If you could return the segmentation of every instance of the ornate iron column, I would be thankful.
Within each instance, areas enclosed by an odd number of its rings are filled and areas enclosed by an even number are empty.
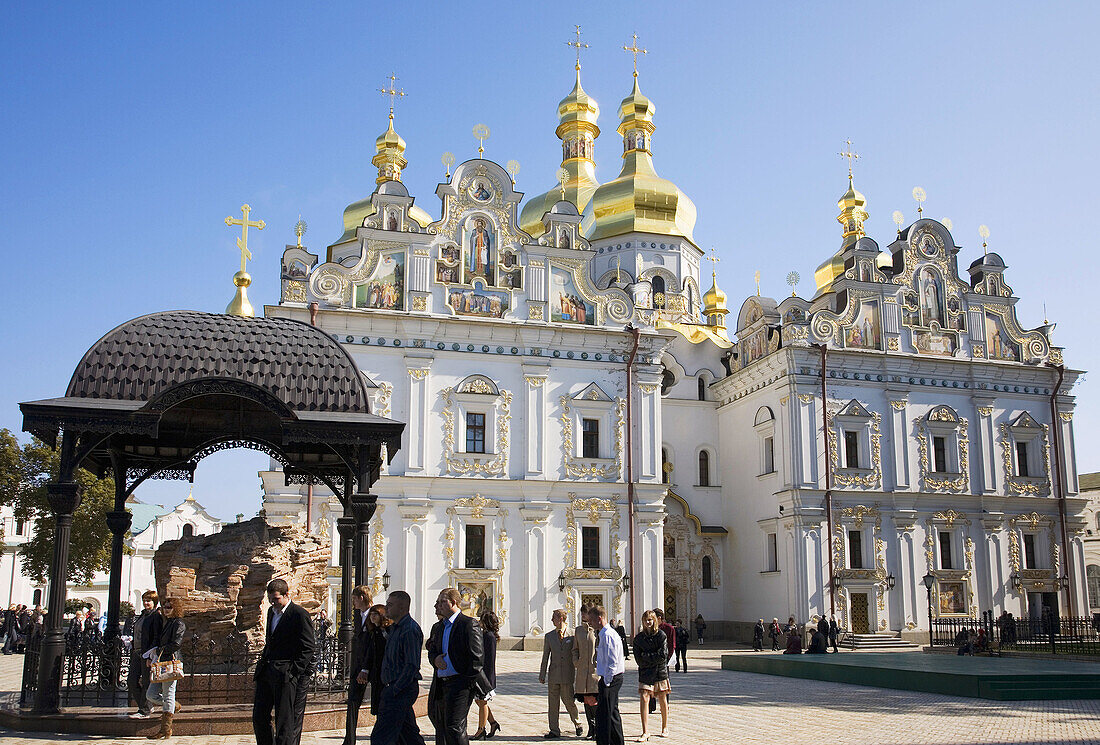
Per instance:
[[[114,510],[106,514],[106,522],[112,533],[112,547],[109,580],[107,623],[104,633],[104,642],[109,643],[119,638],[119,622],[121,595],[121,576],[125,533],[129,530],[132,522],[132,515],[124,508],[127,494],[127,471],[125,459],[120,455],[112,454],[112,461],[115,490]]]
[[[345,649],[350,651],[350,644],[354,634],[353,612],[351,595],[353,587],[354,546],[355,542],[356,522],[350,506],[351,479],[349,473],[345,486],[345,503],[343,515],[337,519],[337,530],[341,540],[340,562],[341,566],[341,607],[339,637]]]
[[[46,621],[39,662],[37,689],[34,710],[37,714],[59,713],[60,707],[60,687],[65,644],[63,618],[67,586],[67,570],[73,514],[81,502],[80,486],[73,478],[75,467],[75,436],[66,431],[62,436],[61,461],[58,481],[47,486],[48,501],[55,518],[56,527],[53,560],[51,564]]]
[[[367,572],[368,567],[369,523],[376,510],[376,496],[368,493],[359,493],[351,496],[351,502],[353,515],[356,521],[357,534],[356,538],[355,575],[355,585],[364,585],[368,583]]]

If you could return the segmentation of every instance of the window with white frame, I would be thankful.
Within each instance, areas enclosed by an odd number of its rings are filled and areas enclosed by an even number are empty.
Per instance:
[[[778,571],[778,556],[777,533],[770,532],[765,534],[765,545],[764,568],[764,572],[774,572]]]
[[[855,569],[861,569],[865,568],[864,543],[864,538],[863,531],[856,529],[850,529],[847,531],[848,537],[848,568]]]
[[[1010,458],[1012,469],[1010,476],[1026,479],[1045,479],[1046,475],[1043,471],[1043,427],[1029,413],[1023,412],[1006,428],[1009,439]]]
[[[485,429],[486,415],[482,412],[477,412],[467,411],[465,417],[465,452],[470,453],[480,453],[482,454],[486,452]]]
[[[834,443],[841,451],[833,453],[832,460],[840,472],[857,472],[872,471],[875,465],[872,461],[872,427],[874,419],[871,413],[857,401],[852,400],[841,409],[832,419],[835,435]]]
[[[465,527],[465,568],[486,568],[486,530],[484,524],[468,523]]]
[[[601,569],[600,532],[599,526],[582,526],[581,531],[581,560],[582,568],[587,569]]]
[[[712,560],[710,556],[703,556],[701,561],[702,589],[714,589],[713,572]]]
[[[928,461],[927,466],[930,473],[941,474],[956,474],[961,472],[960,438],[961,434],[961,421],[954,409],[945,405],[937,405],[930,410],[923,423],[923,434],[925,440],[921,447],[927,449]]]
[[[706,399],[707,383],[705,379],[701,375],[698,379],[698,401],[705,401]]]
[[[1037,536],[1032,533],[1024,533],[1022,537],[1023,539],[1023,556],[1025,569],[1038,569],[1038,556],[1036,548]]]
[[[605,393],[594,381],[579,392],[565,400],[567,409],[563,413],[575,433],[573,445],[573,457],[589,460],[614,460],[615,434],[618,428],[617,413],[617,402]]]
[[[1086,574],[1088,602],[1091,609],[1096,609],[1100,608],[1100,566],[1093,564],[1086,567]]]
[[[939,563],[941,569],[950,570],[955,569],[954,554],[954,544],[952,532],[948,530],[938,530]]]
[[[698,486],[707,487],[711,486],[710,469],[711,469],[709,452],[704,449],[699,452],[698,459]]]
[[[582,418],[582,457],[587,458],[600,458],[600,421],[595,418]]]
[[[764,476],[776,473],[775,458],[775,417],[771,408],[766,405],[757,410],[754,421],[754,429],[758,437],[759,447],[759,475]]]

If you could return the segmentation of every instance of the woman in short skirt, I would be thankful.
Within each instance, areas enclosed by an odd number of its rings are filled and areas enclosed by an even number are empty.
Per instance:
[[[655,696],[660,707],[662,726],[660,737],[668,737],[668,695],[671,690],[668,671],[669,643],[665,633],[659,629],[657,618],[652,610],[644,612],[642,619],[642,630],[634,637],[634,653],[638,668],[642,733],[637,742],[647,742],[650,736],[648,728],[648,707],[650,698]]]

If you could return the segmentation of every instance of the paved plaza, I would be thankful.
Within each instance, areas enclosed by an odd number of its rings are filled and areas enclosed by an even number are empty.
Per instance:
[[[673,674],[673,701],[670,738],[651,738],[654,745],[693,745],[697,743],[742,743],[838,745],[848,743],[863,745],[950,745],[1016,743],[1100,743],[1100,701],[999,702],[726,671],[720,670],[720,654],[728,648],[692,645],[690,652],[692,668],[688,674]],[[493,740],[505,744],[545,742],[541,736],[547,731],[545,689],[536,681],[540,652],[501,652],[498,657],[498,697],[492,707],[503,728]],[[105,744],[144,741],[137,739],[100,738],[0,731],[0,739],[6,745],[91,741]],[[629,660],[621,704],[628,743],[640,734],[635,667]],[[169,743],[243,745],[255,742],[250,736],[175,737]],[[17,686],[21,656],[0,658],[0,686],[9,691]],[[338,745],[343,733],[330,731],[303,735],[305,745]],[[425,717],[418,721],[432,743],[430,722]],[[360,742],[369,743],[369,727],[360,729]],[[472,710],[470,732],[476,730],[476,710]],[[569,718],[562,712],[563,732]]]

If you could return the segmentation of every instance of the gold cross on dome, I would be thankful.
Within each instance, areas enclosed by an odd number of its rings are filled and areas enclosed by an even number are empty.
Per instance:
[[[720,258],[715,255],[715,247],[710,247],[710,256],[705,256],[704,258],[712,263],[712,279],[716,279],[716,265],[720,262]]]
[[[409,95],[402,90],[396,89],[395,85],[397,77],[392,72],[389,78],[389,88],[383,87],[378,91],[390,97],[390,110],[389,112],[391,120],[393,118],[394,108],[396,99]]]
[[[760,294],[760,284],[761,274],[758,269],[754,274],[754,279],[756,286],[756,294],[759,298]]]
[[[837,154],[848,160],[849,174],[850,180],[852,176],[852,161],[861,158],[857,153],[853,152],[851,148],[852,143],[849,137],[845,142],[846,146],[846,150]]]
[[[637,78],[638,74],[637,67],[637,57],[639,53],[644,55],[647,54],[647,50],[643,48],[639,48],[637,45],[637,36],[636,32],[633,36],[633,41],[632,45],[628,47],[624,45],[622,50],[630,52],[633,54],[634,77]]]
[[[224,219],[227,226],[239,225],[242,229],[242,236],[236,240],[238,249],[241,251],[241,272],[246,272],[246,261],[253,257],[247,246],[247,232],[249,227],[254,227],[261,231],[267,226],[263,220],[252,221],[248,219],[251,208],[247,203],[241,206],[243,218],[239,219],[228,216]]]
[[[585,49],[589,48],[589,44],[581,42],[581,26],[576,24],[575,29],[576,40],[564,42],[569,46],[575,48],[576,52],[576,69],[580,70],[580,59],[581,49]]]

